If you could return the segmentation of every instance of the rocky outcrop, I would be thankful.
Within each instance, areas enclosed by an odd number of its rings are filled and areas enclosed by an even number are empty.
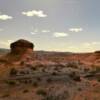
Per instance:
[[[26,40],[21,39],[15,42],[11,43],[10,47],[11,49],[11,53],[14,54],[22,54],[20,55],[30,52],[32,52],[34,48],[34,44]]]
[[[34,44],[29,41],[22,39],[16,41],[12,43],[11,43],[10,47],[11,49],[9,53],[4,56],[3,56],[1,60],[6,63],[8,64],[9,63],[19,62],[20,60],[20,62],[24,61],[25,62],[29,62],[29,64],[32,60],[33,62],[34,56]]]

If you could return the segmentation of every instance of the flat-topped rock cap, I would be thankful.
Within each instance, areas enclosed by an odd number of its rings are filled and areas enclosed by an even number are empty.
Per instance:
[[[33,49],[34,48],[34,44],[32,42],[22,39],[20,39],[16,41],[12,43],[11,42],[10,48],[12,49],[18,47],[24,48],[22,47],[27,48]]]
[[[100,54],[100,50],[96,51],[93,53],[97,53]]]

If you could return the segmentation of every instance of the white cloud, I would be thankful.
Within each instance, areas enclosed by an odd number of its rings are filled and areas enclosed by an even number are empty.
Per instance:
[[[40,32],[46,33],[50,32],[50,30],[43,30]]]
[[[0,15],[0,20],[6,20],[14,18],[12,16],[4,15]]]
[[[31,29],[34,31],[29,32],[33,35],[34,35],[38,33],[40,31],[37,29]]]
[[[69,31],[74,32],[80,32],[84,30],[81,28],[70,28]]]
[[[30,33],[33,35],[37,34],[38,33],[32,32]]]
[[[54,37],[67,37],[69,35],[67,33],[61,32],[56,32],[52,35],[54,35]]]
[[[46,13],[45,15],[44,12],[41,10],[37,11],[35,10],[31,10],[33,11],[22,12],[22,14],[27,16],[30,17],[35,16],[40,17],[44,18],[42,17],[47,17]]]
[[[87,47],[91,46],[91,43],[87,43],[89,42],[81,44],[85,47]]]
[[[51,30],[47,30],[43,29],[45,30],[40,30],[36,28],[35,30],[32,26],[32,29],[31,34],[34,35],[38,33],[42,33],[40,32],[45,33],[49,33],[50,31]]]
[[[100,45],[100,42],[92,42],[92,45]]]
[[[85,47],[90,47],[98,45],[100,45],[100,42],[88,42],[81,44]]]

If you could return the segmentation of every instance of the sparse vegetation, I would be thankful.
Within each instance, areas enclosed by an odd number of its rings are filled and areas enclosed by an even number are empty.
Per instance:
[[[31,67],[30,66],[31,70],[36,71],[38,69],[35,67]]]
[[[26,63],[23,61],[21,61],[20,64],[22,66]]]
[[[24,71],[20,71],[20,73],[19,71],[20,75],[25,75],[27,73]]]
[[[7,84],[11,86],[17,85],[15,84],[17,83],[13,80],[10,80],[6,81]]]
[[[81,89],[79,86],[78,91],[82,91],[82,87]]]
[[[58,74],[56,72],[52,72],[53,77],[54,76]]]
[[[77,64],[73,62],[74,63],[69,63],[68,62],[67,67],[69,67],[77,69],[78,67],[78,65]]]
[[[38,87],[38,82],[34,81],[36,82],[33,82],[33,86],[36,87]]]
[[[45,90],[41,89],[39,89],[39,91],[38,89],[36,93],[39,95],[46,96],[47,94],[47,92]]]
[[[53,93],[55,94],[51,93],[52,94],[48,93],[43,100],[67,100],[69,98],[69,94],[68,91],[60,94],[57,94]]]
[[[37,77],[37,81],[41,81],[41,78],[39,77]]]
[[[6,94],[2,95],[2,98],[6,98],[10,96],[10,94]]]
[[[98,82],[100,82],[100,79],[98,79]]]
[[[51,77],[50,79],[49,77],[46,81],[49,83],[53,82],[52,81]]]
[[[17,74],[17,70],[14,68],[13,67],[10,71],[10,76],[15,76]]]
[[[25,93],[29,92],[28,89],[26,89],[22,91],[24,92],[22,93]]]
[[[75,73],[77,72],[73,72],[68,75],[74,80],[77,81],[81,81],[79,74]]]

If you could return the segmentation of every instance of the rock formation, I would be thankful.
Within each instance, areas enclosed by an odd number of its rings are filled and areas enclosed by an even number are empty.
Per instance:
[[[11,54],[20,54],[21,55],[26,53],[33,52],[34,46],[34,44],[26,40],[21,39],[15,42],[11,43],[10,47],[11,49]]]
[[[22,39],[16,41],[12,43],[11,42],[10,48],[11,48],[10,52],[3,57],[2,58],[4,62],[11,63],[20,61],[21,63],[21,61],[28,62],[33,61],[34,57],[34,44],[26,40]]]

